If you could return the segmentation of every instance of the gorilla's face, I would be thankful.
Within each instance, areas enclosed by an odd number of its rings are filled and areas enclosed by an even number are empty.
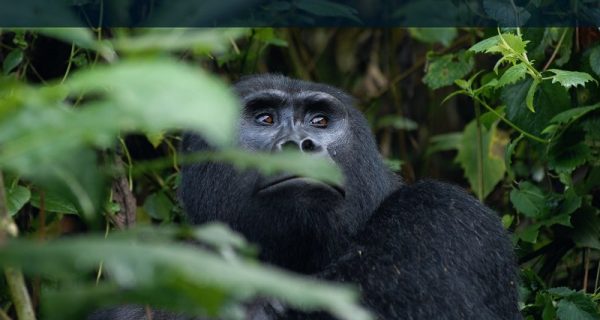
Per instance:
[[[235,89],[244,107],[239,123],[238,146],[249,151],[278,152],[284,149],[293,149],[335,162],[342,170],[345,178],[342,186],[329,185],[312,179],[286,174],[266,178],[254,171],[237,171],[229,165],[218,163],[202,163],[184,167],[180,189],[181,198],[191,222],[198,223],[216,220],[225,222],[261,247],[261,259],[298,271],[310,272],[321,266],[322,261],[330,261],[348,237],[355,233],[368,219],[380,203],[397,185],[397,181],[382,162],[369,127],[362,114],[352,107],[352,99],[340,90],[328,86],[295,80],[279,76],[266,75],[247,78],[236,84]],[[207,149],[206,143],[197,135],[189,134],[184,137],[183,152],[192,152]]]
[[[269,89],[245,96],[242,100],[244,106],[240,123],[239,140],[239,146],[250,151],[279,152],[287,149],[298,151],[334,162],[334,157],[344,142],[349,142],[348,113],[341,101],[329,94],[321,92],[307,92],[289,93],[281,90]],[[255,187],[256,197],[270,202],[273,196],[286,201],[304,202],[307,207],[312,203],[320,207],[324,203],[315,203],[314,198],[319,192],[326,193],[330,199],[327,204],[334,207],[345,197],[344,185],[330,185],[313,179],[283,173],[272,177],[258,177]]]

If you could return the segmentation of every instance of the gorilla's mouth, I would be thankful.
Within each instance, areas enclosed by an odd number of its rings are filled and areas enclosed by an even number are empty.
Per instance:
[[[282,175],[266,178],[258,184],[258,193],[274,191],[278,189],[289,188],[297,188],[301,189],[312,188],[317,188],[328,189],[338,194],[343,197],[345,197],[345,191],[342,186],[326,183],[316,179],[295,175]]]

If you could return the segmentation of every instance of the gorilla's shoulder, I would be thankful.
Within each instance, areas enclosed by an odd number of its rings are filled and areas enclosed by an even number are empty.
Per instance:
[[[455,246],[479,247],[486,250],[499,247],[497,245],[489,246],[496,241],[506,244],[506,232],[500,222],[499,216],[461,188],[447,183],[430,180],[424,180],[416,183],[403,185],[385,199],[366,225],[364,230],[358,236],[370,234],[379,235],[368,239],[361,239],[361,242],[379,241],[383,243],[401,243],[405,245],[433,246],[436,250]],[[501,247],[510,254],[510,246]]]

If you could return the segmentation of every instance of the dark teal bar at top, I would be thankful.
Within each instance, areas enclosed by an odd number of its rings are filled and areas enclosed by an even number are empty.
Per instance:
[[[273,0],[16,0],[0,0],[0,27],[8,28],[19,27],[76,27],[80,26],[127,27],[317,27],[335,26],[348,27],[497,27],[552,27],[581,26],[600,27],[600,0],[386,0],[351,0],[347,1],[325,0],[295,0],[291,1]]]

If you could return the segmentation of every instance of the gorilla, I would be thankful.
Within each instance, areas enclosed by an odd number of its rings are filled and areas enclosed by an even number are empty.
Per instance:
[[[251,151],[277,152],[292,149],[332,161],[340,167],[345,177],[343,185],[333,185],[308,178],[285,173],[274,176],[265,177],[254,171],[238,171],[228,164],[208,162],[189,165],[183,167],[180,196],[190,222],[200,224],[211,221],[222,221],[261,247],[260,259],[267,263],[322,279],[357,284],[361,292],[362,303],[380,319],[521,319],[517,304],[517,271],[511,243],[496,214],[460,188],[444,183],[426,180],[409,185],[404,183],[386,167],[380,155],[366,119],[353,105],[353,99],[341,90],[330,86],[292,79],[279,75],[257,75],[243,78],[234,88],[243,105],[237,139],[238,147]],[[257,319],[332,319],[329,315],[267,307]],[[200,136],[190,132],[183,137],[182,149],[185,154],[212,148]]]

